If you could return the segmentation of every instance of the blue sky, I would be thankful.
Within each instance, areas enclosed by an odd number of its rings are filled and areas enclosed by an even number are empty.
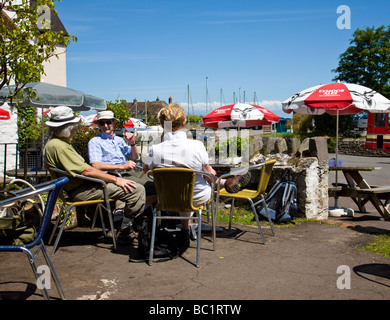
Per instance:
[[[128,0],[105,1],[101,0],[65,0],[56,3],[56,8],[68,32],[78,37],[78,42],[70,44],[67,51],[67,86],[113,101],[119,98],[131,101],[135,98],[139,101],[160,99],[167,101],[169,97],[183,106],[187,112],[187,85],[190,89],[190,111],[194,109],[196,114],[206,115],[206,81],[208,90],[208,112],[223,104],[233,103],[233,97],[242,102],[256,102],[281,116],[289,116],[282,111],[280,102],[299,91],[318,84],[331,82],[336,75],[330,71],[337,67],[339,57],[347,48],[355,30],[374,26],[389,25],[390,2],[381,0],[361,1],[323,1],[199,0],[144,0],[140,1]],[[351,29],[338,29],[337,22],[347,22],[343,18],[347,12],[337,13],[337,7],[344,5],[350,8]]]

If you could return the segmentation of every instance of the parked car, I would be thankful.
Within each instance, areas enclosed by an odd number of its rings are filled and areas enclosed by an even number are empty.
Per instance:
[[[365,130],[367,129],[368,119],[368,115],[366,112],[357,114],[354,120],[354,127],[359,129],[360,130]]]

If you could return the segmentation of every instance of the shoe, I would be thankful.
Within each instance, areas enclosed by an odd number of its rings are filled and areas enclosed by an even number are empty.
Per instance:
[[[87,215],[85,212],[80,212],[82,213],[76,212],[77,214],[77,219],[79,228],[80,227],[88,227],[92,225],[92,221],[91,220]]]
[[[235,176],[237,177],[227,179],[224,186],[225,186],[225,190],[230,193],[236,193],[243,189],[244,187],[248,185],[251,179],[251,174],[252,173],[248,172],[247,173],[241,176]]]
[[[121,222],[122,221],[124,216],[123,211],[124,210],[116,210],[114,213],[114,222],[117,223]]]

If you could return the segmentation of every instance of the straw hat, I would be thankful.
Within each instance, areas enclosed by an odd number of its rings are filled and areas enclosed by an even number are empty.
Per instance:
[[[49,127],[58,127],[71,123],[77,123],[81,120],[80,119],[79,117],[74,116],[73,111],[70,107],[64,106],[60,106],[53,108],[50,112],[50,120],[46,121],[45,125]]]

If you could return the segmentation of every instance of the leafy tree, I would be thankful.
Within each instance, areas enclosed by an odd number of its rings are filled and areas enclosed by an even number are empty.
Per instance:
[[[76,37],[66,34],[62,31],[53,30],[53,25],[48,17],[58,14],[54,9],[55,1],[43,0],[22,0],[18,1],[10,0],[0,0],[0,89],[6,86],[10,89],[10,104],[15,100],[18,110],[19,143],[23,144],[29,139],[34,140],[38,140],[40,136],[42,128],[42,124],[38,122],[35,115],[34,108],[30,107],[18,107],[18,100],[14,99],[20,95],[24,85],[30,82],[38,82],[44,73],[43,63],[47,61],[54,56],[58,46],[65,47],[69,45],[72,40],[77,41]],[[30,90],[24,90],[25,98],[34,97],[35,93]],[[4,11],[11,12],[12,20]],[[11,90],[10,84],[16,84],[15,88]]]
[[[72,145],[79,154],[88,162],[89,162],[88,153],[88,143],[91,139],[97,135],[98,131],[98,130],[91,127],[80,124],[79,125],[79,126],[74,137],[73,138],[71,142]]]
[[[43,63],[54,57],[57,46],[66,47],[73,41],[77,41],[77,38],[62,31],[53,30],[51,20],[45,18],[58,13],[54,9],[55,1],[43,0],[37,0],[33,1],[27,0],[16,1],[12,0],[0,0],[0,89],[5,86],[9,86],[14,83],[18,86],[11,92],[11,101],[20,91],[26,83],[39,81],[44,72]],[[13,18],[9,19],[4,10],[6,10],[12,13]],[[34,95],[31,91],[29,94]]]
[[[18,122],[17,122],[19,134],[18,140],[21,147],[30,139],[36,141],[38,141],[41,137],[42,127],[40,122],[38,122],[35,112],[37,110],[33,107],[27,107],[21,108],[18,112]]]
[[[313,130],[313,121],[314,117],[312,115],[308,115],[295,113],[293,115],[293,119],[291,122],[293,129],[294,132],[299,134],[303,134],[304,135]]]
[[[339,56],[339,66],[331,71],[339,74],[332,80],[337,80],[364,85],[390,98],[390,26],[382,26],[376,29],[368,27],[364,30],[357,29],[353,34],[353,38],[350,42],[351,46],[343,53]]]
[[[122,127],[123,129],[123,124],[129,119],[130,115],[130,114],[125,101],[117,100],[114,102],[106,102],[107,106],[107,110],[112,110],[115,116],[118,120],[117,128],[121,129]]]

